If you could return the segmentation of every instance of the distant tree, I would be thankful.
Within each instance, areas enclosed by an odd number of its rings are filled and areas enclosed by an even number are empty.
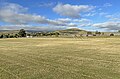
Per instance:
[[[57,32],[55,32],[55,36],[58,37],[60,34]]]
[[[117,31],[120,32],[120,30]]]
[[[49,34],[51,37],[53,35],[51,31]]]
[[[87,31],[87,35],[92,35],[92,32],[89,31],[88,33]]]
[[[96,36],[96,34],[93,34],[93,36]]]
[[[26,37],[26,33],[24,29],[21,29],[18,34],[19,34],[20,37]]]
[[[3,34],[2,35],[1,33],[0,38],[3,38]]]
[[[13,38],[14,38],[14,36],[12,34],[8,37]]]
[[[20,36],[17,34],[15,34],[14,37],[17,38]]]
[[[8,38],[8,35],[3,35],[3,38]]]
[[[37,32],[39,33],[36,33],[37,38],[38,37],[41,36],[41,33]]]
[[[104,35],[104,32],[102,32],[102,35]]]
[[[27,36],[30,36],[30,34],[27,34]]]
[[[113,32],[112,34],[111,32],[110,36],[114,36]]]
[[[0,38],[3,38],[3,33],[1,36],[0,34]]]
[[[10,34],[7,34],[7,37],[10,38]]]
[[[9,34],[4,35],[7,37],[5,38],[9,38]]]
[[[100,35],[102,33],[97,31],[94,33]]]

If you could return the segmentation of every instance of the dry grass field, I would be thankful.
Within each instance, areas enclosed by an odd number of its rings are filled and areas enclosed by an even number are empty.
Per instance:
[[[86,38],[82,39],[78,38],[19,38],[13,39],[0,39],[0,79],[120,79],[120,38]]]

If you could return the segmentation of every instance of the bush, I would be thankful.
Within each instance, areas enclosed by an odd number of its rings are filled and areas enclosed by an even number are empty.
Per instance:
[[[97,31],[94,33],[100,35],[102,33]]]
[[[114,36],[113,32],[112,34],[111,32],[110,36]]]
[[[92,35],[92,32],[87,32],[87,35]]]
[[[24,29],[21,29],[18,34],[19,34],[20,37],[26,37],[26,33]]]
[[[3,38],[3,35],[0,35],[0,38]]]

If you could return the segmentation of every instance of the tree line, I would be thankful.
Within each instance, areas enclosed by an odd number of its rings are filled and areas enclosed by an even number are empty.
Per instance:
[[[0,34],[0,38],[15,38],[28,37],[36,37],[47,36],[51,36],[58,37],[59,35],[63,35],[59,32],[27,32],[23,29],[20,29],[18,33],[14,33],[10,34],[11,33],[6,34],[8,33],[4,34]],[[88,31],[86,34],[86,36],[104,36],[105,35],[104,32],[98,32],[100,31],[92,32]],[[114,34],[112,33],[110,34],[108,35],[110,36],[114,36]],[[80,36],[83,36],[83,34],[80,34]],[[120,31],[120,30],[118,31],[119,33]],[[77,36],[76,34],[75,36]]]
[[[58,32],[37,32],[33,33],[35,32],[31,33],[25,33],[27,32],[23,29],[20,29],[18,33],[14,34],[2,34],[1,33],[0,38],[18,38],[30,36],[34,37],[47,36],[53,36],[53,34],[56,38],[57,37],[61,34]]]

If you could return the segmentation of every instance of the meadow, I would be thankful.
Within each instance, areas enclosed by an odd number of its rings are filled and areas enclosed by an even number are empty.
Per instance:
[[[120,79],[120,38],[115,37],[117,38],[18,38],[4,39],[0,39],[0,79]]]

